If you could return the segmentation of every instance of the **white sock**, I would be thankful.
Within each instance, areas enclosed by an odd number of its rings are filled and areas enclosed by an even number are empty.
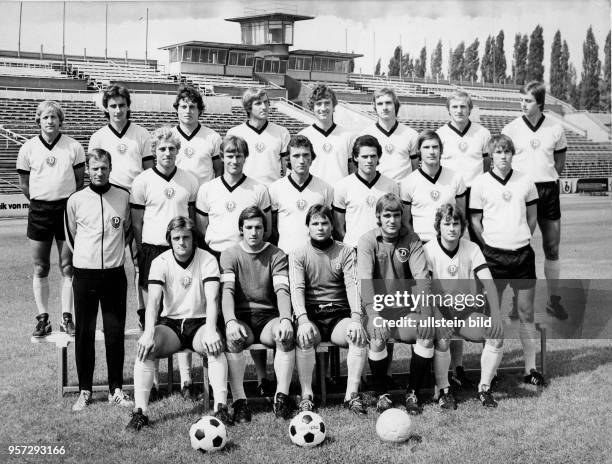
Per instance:
[[[316,364],[315,349],[311,347],[312,348],[304,349],[296,348],[296,361],[301,390],[302,397],[309,395],[314,398],[314,394],[312,388],[312,384],[313,372]],[[321,380],[325,382],[325,379]]]
[[[49,284],[48,277],[39,277],[33,276],[33,290],[35,302],[39,314],[48,313],[49,288]]]
[[[214,411],[216,411],[218,403],[227,404],[228,388],[227,390],[228,368],[228,364],[225,353],[216,356],[208,355],[208,372],[210,384],[213,390],[214,402]]]
[[[246,399],[246,395],[244,389],[244,378],[247,360],[243,351],[239,353],[226,353],[230,385],[232,393],[232,397],[234,402],[240,399]]]
[[[372,351],[373,350],[368,350],[368,354],[367,358],[373,361],[379,361],[384,359],[388,356],[388,352],[386,346],[385,346],[382,351],[378,352]]]
[[[277,380],[277,386],[276,393],[281,393],[288,394],[292,376],[295,365],[295,350],[293,350],[286,352],[277,348],[274,360],[274,368]]]
[[[434,355],[434,347],[428,348],[418,343],[414,343],[413,348],[414,353],[424,358],[432,358]]]
[[[159,359],[155,359],[154,362],[154,371],[153,384],[158,390],[159,388]]]
[[[548,289],[549,295],[558,295],[559,282],[560,272],[560,260],[550,260],[545,258],[544,265],[544,272],[547,282]]]
[[[485,385],[490,387],[493,378],[501,361],[503,354],[503,348],[497,348],[486,342],[481,355],[481,376],[477,391],[481,391],[481,386]]]
[[[367,357],[367,347],[361,347],[349,342],[349,346],[346,360],[347,364],[347,383],[345,401],[350,399],[352,393],[358,392],[361,379],[361,374],[363,369],[364,361]]]
[[[440,390],[449,387],[448,377],[448,373],[451,361],[451,355],[448,350],[444,351],[435,350],[434,353],[433,365],[435,378],[434,398],[437,398]]]
[[[525,374],[529,374],[531,369],[536,369],[536,349],[537,332],[534,323],[530,323],[520,322],[519,329],[519,334],[523,349],[525,365]]]
[[[141,408],[144,415],[147,413],[150,391],[153,384],[153,379],[155,368],[155,361],[146,359],[148,360],[142,361],[136,360],[134,366],[134,392],[135,408]]]
[[[192,382],[191,376],[192,354],[191,352],[179,352],[177,355],[180,375],[181,387],[186,384],[191,384]]]
[[[62,279],[61,292],[61,302],[60,302],[63,313],[67,313],[74,314],[74,301],[72,283],[72,277],[68,277],[64,276]]]
[[[451,358],[450,365],[454,371],[458,366],[462,366],[463,357],[464,341],[462,340],[450,340],[450,354]]]

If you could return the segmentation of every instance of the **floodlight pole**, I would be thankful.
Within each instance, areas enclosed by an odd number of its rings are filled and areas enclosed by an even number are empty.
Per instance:
[[[148,26],[149,28],[148,15],[149,10],[150,9],[146,8],[146,18],[145,37],[145,65],[149,64],[148,63]]]
[[[20,57],[21,45],[21,36],[22,16],[22,10],[23,2],[20,2],[19,16],[19,20],[18,39],[18,47],[17,56]]]
[[[108,3],[106,3],[105,6],[105,60],[109,59],[108,58],[107,48],[108,46]]]
[[[65,60],[65,31],[66,7],[66,3],[64,0],[63,5],[63,9],[62,30],[62,55],[64,62]]]

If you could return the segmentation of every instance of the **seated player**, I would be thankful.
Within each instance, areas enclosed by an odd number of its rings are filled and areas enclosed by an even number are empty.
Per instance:
[[[313,205],[308,211],[306,218],[310,240],[306,245],[290,254],[289,258],[291,297],[295,317],[298,325],[296,337],[296,361],[301,388],[302,397],[299,407],[299,411],[311,411],[314,407],[313,401],[312,378],[315,361],[315,347],[320,343],[330,341],[339,346],[348,347],[347,360],[347,384],[344,402],[344,406],[357,415],[367,415],[362,398],[358,392],[362,370],[366,357],[366,333],[362,323],[363,314],[361,310],[358,292],[354,249],[332,239],[333,219],[331,210],[325,205]]]
[[[519,330],[525,361],[525,383],[541,386],[548,386],[543,376],[536,368],[536,329],[534,321],[534,301],[536,280],[535,255],[530,243],[537,221],[537,210],[538,194],[535,184],[527,175],[512,169],[512,165],[515,148],[511,139],[505,135],[496,135],[491,138],[489,149],[493,163],[493,169],[475,178],[472,188],[469,207],[474,231],[483,245],[483,253],[496,284],[500,302],[505,288],[509,284],[515,292],[520,323]]]
[[[239,216],[238,225],[242,238],[239,243],[227,249],[221,254],[222,304],[225,325],[230,386],[232,390],[234,422],[245,423],[251,421],[251,412],[247,404],[243,385],[246,362],[243,350],[255,343],[261,343],[269,347],[276,347],[274,362],[274,368],[278,382],[273,407],[276,416],[285,419],[290,417],[292,410],[288,393],[295,362],[294,338],[289,289],[287,257],[283,251],[263,239],[267,221],[264,214],[258,207],[252,206],[243,210]]]
[[[473,342],[485,342],[481,357],[481,375],[478,387],[478,398],[485,407],[496,407],[497,403],[493,398],[490,388],[492,380],[501,361],[503,353],[503,329],[497,292],[490,270],[478,245],[461,237],[467,226],[466,221],[462,213],[457,207],[447,203],[441,206],[436,213],[434,225],[438,239],[430,241],[423,247],[433,273],[432,292],[437,295],[456,295],[467,301],[465,297],[478,295],[477,278],[485,289],[490,314],[484,315],[485,299],[475,300],[473,305],[461,302],[449,307],[443,306],[439,308],[445,319],[465,321],[466,327],[455,327],[454,335]],[[449,386],[448,372],[451,360],[449,351],[450,337],[435,340],[434,371],[436,381],[434,398],[438,396],[438,402],[442,408],[452,409],[456,408]],[[469,327],[469,320],[477,322],[476,327]],[[485,324],[489,318],[491,324],[486,328]]]
[[[385,194],[376,203],[375,216],[379,226],[363,235],[360,239],[357,248],[358,266],[358,275],[361,283],[362,299],[368,318],[367,329],[370,342],[368,355],[375,391],[378,397],[377,410],[381,412],[393,406],[385,378],[389,361],[387,350],[387,340],[391,338],[404,343],[414,343],[411,360],[410,375],[406,398],[406,408],[409,413],[414,415],[422,413],[422,407],[417,396],[430,370],[434,349],[433,344],[435,331],[431,324],[421,326],[420,322],[433,315],[431,309],[423,305],[419,308],[405,307],[374,308],[374,295],[393,295],[396,291],[428,294],[430,282],[428,266],[419,237],[409,228],[401,225],[403,212],[401,200],[394,194]],[[388,324],[412,319],[414,327]]]
[[[179,215],[171,220],[167,227],[166,240],[172,247],[153,260],[149,273],[148,297],[144,331],[138,342],[137,355],[134,367],[134,384],[135,408],[126,429],[139,430],[150,423],[147,414],[150,393],[155,369],[154,360],[167,357],[181,350],[189,349],[208,357],[208,373],[214,397],[214,415],[224,423],[232,424],[227,405],[227,364],[220,332],[217,328],[218,312],[217,298],[220,278],[218,265],[213,256],[195,245],[201,241],[193,220]],[[163,309],[158,321],[158,312],[163,301]]]

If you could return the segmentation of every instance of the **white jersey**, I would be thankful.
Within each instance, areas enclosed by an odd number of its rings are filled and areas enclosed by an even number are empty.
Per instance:
[[[239,215],[246,207],[257,206],[265,212],[270,211],[270,198],[266,187],[250,178],[245,176],[233,186],[229,186],[224,177],[220,176],[202,185],[199,189],[196,202],[196,212],[208,217],[209,222],[206,230],[205,241],[210,248],[218,253],[223,251],[240,241],[240,234],[238,226]]]
[[[111,154],[112,162],[112,169],[110,175],[110,182],[123,188],[131,189],[133,181],[143,170],[142,165],[143,161],[156,159],[151,148],[151,140],[149,132],[143,127],[128,121],[122,132],[118,132],[109,124],[96,131],[91,137],[89,142],[88,151],[97,148],[103,149]]]
[[[311,174],[315,175],[329,184],[332,185],[349,174],[348,168],[348,164],[352,157],[352,149],[354,141],[354,134],[339,125],[338,127],[334,122],[328,131],[323,131],[321,128],[314,124],[304,129],[298,133],[307,137],[312,144],[316,157],[312,163],[310,170]]]
[[[278,247],[287,253],[303,246],[309,239],[308,228],[304,222],[309,208],[317,203],[331,207],[333,199],[333,189],[328,183],[315,176],[311,175],[301,187],[289,175],[274,182],[269,188],[272,207],[272,212],[279,214],[277,223],[279,236]]]
[[[132,208],[144,209],[142,232],[142,242],[147,244],[168,246],[165,236],[169,222],[176,216],[182,216],[189,217],[189,206],[194,205],[198,189],[197,179],[190,173],[179,168],[175,168],[174,172],[167,176],[158,171],[157,166],[146,170],[135,179],[131,190],[130,203]]]
[[[399,182],[412,172],[411,159],[417,158],[417,145],[418,133],[413,129],[405,125],[398,122],[387,132],[378,122],[364,129],[362,136],[366,134],[374,136],[379,142],[382,148],[382,154],[378,168],[379,172],[393,180]]]
[[[514,144],[516,153],[513,157],[512,163],[513,169],[524,173],[531,177],[535,183],[556,181],[559,177],[554,165],[554,153],[564,153],[567,149],[567,143],[564,130],[561,125],[542,115],[540,120],[534,127],[525,116],[519,117],[503,128],[502,133],[510,137]]]
[[[356,172],[344,178],[335,185],[334,192],[333,209],[345,214],[346,233],[344,239],[344,243],[352,247],[356,247],[360,236],[377,226],[375,207],[379,198],[388,193],[399,195],[399,187],[396,182],[378,172],[372,182],[369,183]]]
[[[176,166],[192,173],[198,180],[200,185],[214,178],[213,164],[213,160],[220,157],[221,136],[215,131],[199,124],[189,136],[181,129],[179,125],[173,127],[173,131],[177,136],[181,142],[181,147],[176,159]]]
[[[430,241],[436,237],[436,232],[434,228],[434,220],[437,209],[443,204],[448,203],[455,205],[456,199],[465,195],[466,189],[460,174],[441,166],[436,175],[432,178],[420,168],[408,176],[405,180],[400,183],[400,195],[402,202],[410,206],[414,231],[422,241]]]
[[[506,179],[501,179],[492,171],[482,174],[475,179],[471,189],[469,209],[471,213],[482,213],[483,239],[488,246],[511,251],[529,245],[531,234],[527,220],[527,206],[537,203],[538,197],[537,189],[531,178],[520,172],[511,170]]]
[[[207,315],[206,309],[207,305],[204,290],[204,284],[209,281],[220,281],[219,267],[215,258],[208,252],[196,247],[193,255],[185,264],[177,261],[172,250],[167,250],[152,261],[148,281],[149,285],[155,284],[163,286],[163,310],[160,316],[174,319],[201,318]]]
[[[18,174],[29,174],[29,192],[31,200],[54,201],[66,199],[76,191],[76,180],[74,170],[85,166],[85,155],[82,145],[74,139],[63,134],[58,134],[57,138],[49,145],[40,135],[30,139],[21,146],[17,158],[16,167]]]
[[[272,122],[267,122],[259,129],[254,128],[248,121],[244,123],[229,129],[226,135],[233,135],[243,138],[247,143],[249,151],[249,155],[246,159],[244,166],[244,171],[245,175],[266,186],[270,184],[281,177],[281,157],[286,155],[287,149],[290,139],[290,135],[287,129]]]
[[[436,130],[441,139],[443,147],[440,161],[441,165],[454,171],[460,174],[466,186],[470,187],[475,177],[483,173],[483,159],[488,156],[488,145],[491,135],[488,129],[477,123],[469,121],[467,125],[463,131],[459,131],[456,127],[449,122]]]

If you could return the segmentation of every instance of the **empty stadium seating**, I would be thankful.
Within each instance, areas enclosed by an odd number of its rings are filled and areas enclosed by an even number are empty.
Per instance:
[[[88,78],[97,82],[106,87],[112,81],[125,81],[155,83],[172,83],[176,80],[171,76],[165,75],[155,68],[147,65],[121,62],[115,62],[110,60],[101,62],[99,61],[84,61],[68,60],[68,63],[73,73],[79,77]]]

